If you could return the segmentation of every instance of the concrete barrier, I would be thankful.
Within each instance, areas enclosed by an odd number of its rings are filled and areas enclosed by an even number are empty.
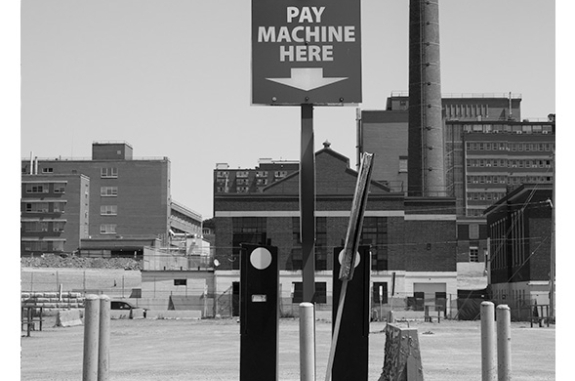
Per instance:
[[[385,334],[386,338],[384,352],[384,364],[381,376],[378,381],[396,381],[400,380],[407,381],[424,381],[423,369],[419,344],[417,329],[413,328],[403,328],[387,323],[385,330]]]
[[[56,325],[60,327],[68,327],[82,325],[83,323],[80,314],[80,310],[59,310],[57,316],[57,320]]]

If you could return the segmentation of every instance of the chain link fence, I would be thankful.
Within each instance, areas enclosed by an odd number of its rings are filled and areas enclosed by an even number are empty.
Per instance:
[[[21,272],[21,291],[23,295],[43,293],[69,293],[80,294],[82,298],[87,294],[105,294],[114,299],[122,299],[130,302],[135,306],[157,311],[176,310],[185,310],[200,311],[203,318],[230,318],[239,316],[240,301],[239,288],[231,286],[225,290],[217,293],[208,292],[207,287],[197,284],[193,284],[170,290],[157,286],[155,282],[148,282],[143,291],[140,271],[86,269],[62,269],[39,270],[31,269]],[[505,298],[495,299],[484,290],[462,292],[458,294],[436,293],[398,293],[382,295],[372,290],[370,301],[370,321],[386,321],[391,310],[395,319],[416,320],[430,319],[434,321],[444,319],[467,320],[480,320],[480,306],[483,301],[492,301],[495,305],[506,304],[511,308],[512,319],[516,321],[537,321],[551,316],[547,293],[516,294],[506,295]],[[284,318],[298,317],[301,294],[292,290],[280,290],[279,307],[279,315]],[[333,301],[332,294],[324,290],[316,297],[316,314],[318,319],[331,320]]]

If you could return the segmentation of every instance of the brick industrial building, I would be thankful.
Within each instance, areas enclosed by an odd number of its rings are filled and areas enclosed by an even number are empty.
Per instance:
[[[90,254],[107,256],[114,255],[141,255],[144,246],[153,246],[166,243],[170,234],[179,233],[201,236],[202,219],[200,215],[171,199],[170,188],[170,162],[168,158],[134,158],[132,146],[124,142],[97,142],[92,144],[92,158],[84,159],[53,158],[49,159],[37,158],[22,161],[21,235],[22,255],[35,255],[48,252]]]
[[[533,299],[540,305],[548,305],[549,301],[551,268],[552,264],[553,236],[553,188],[551,184],[523,184],[503,198],[499,200],[485,211],[490,239],[490,250],[491,256],[489,274],[493,300],[499,303],[509,304],[517,310],[532,305]]]
[[[372,245],[372,286],[375,291],[382,285],[386,304],[394,289],[393,298],[416,298],[422,303],[425,294],[429,304],[436,304],[435,298],[445,299],[446,294],[456,294],[455,223],[455,199],[449,198],[407,197],[403,193],[392,192],[383,184],[372,180],[362,232],[362,243]],[[270,243],[278,248],[283,299],[296,303],[295,293],[301,285],[302,254],[300,240],[299,172],[295,171],[255,192],[217,192],[220,179],[233,177],[228,169],[221,166],[214,170],[214,216],[216,233],[215,258],[220,264],[217,270],[217,293],[226,290],[239,282],[239,243]],[[349,166],[349,159],[335,151],[326,142],[323,149],[315,153],[316,167],[316,243],[315,248],[316,298],[330,302],[334,249],[342,246],[348,225],[352,201],[358,174]],[[241,169],[242,176],[256,182],[262,166],[254,169]],[[255,189],[248,183],[249,189]]]
[[[505,196],[507,192],[525,183],[553,184],[553,152],[555,145],[555,121],[553,115],[544,121],[529,121],[521,119],[521,96],[514,94],[465,94],[457,95],[449,94],[442,98],[445,153],[446,190],[456,201],[458,249],[457,254],[459,273],[480,276],[484,273],[486,256],[488,252],[486,219],[482,214],[485,209]],[[358,113],[358,155],[364,152],[374,152],[375,156],[373,179],[386,184],[392,191],[407,194],[409,98],[406,94],[394,93],[388,98],[386,110],[363,110]]]

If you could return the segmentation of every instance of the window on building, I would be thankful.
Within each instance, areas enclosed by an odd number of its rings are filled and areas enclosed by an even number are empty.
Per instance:
[[[249,172],[247,171],[239,171],[237,172],[236,173],[236,178],[248,178],[249,174]]]
[[[327,217],[316,217],[316,225],[315,258],[315,270],[318,271],[327,270],[327,260],[328,256],[327,247]]]
[[[48,193],[49,191],[49,185],[46,183],[26,183],[25,185],[25,189],[26,193]]]
[[[217,171],[216,174],[217,178],[228,178],[229,176],[229,172],[225,171]]]
[[[318,271],[327,270],[328,253],[327,240],[327,217],[315,217],[316,225],[315,230],[316,234],[315,241],[315,270]],[[292,217],[292,237],[291,262],[292,270],[301,270],[303,267],[303,263],[300,232],[300,221],[299,217]]]
[[[62,232],[64,231],[65,223],[64,221],[55,221],[54,223],[53,221],[52,230],[54,232]]]
[[[103,167],[105,168],[101,168],[101,178],[117,178],[118,176],[118,168],[116,167]]]
[[[42,168],[42,173],[52,173],[54,172],[53,168]]]
[[[48,222],[38,221],[27,221],[22,223],[22,230],[25,232],[31,232],[35,233],[40,232],[47,232],[48,230]]]
[[[267,171],[257,171],[256,173],[256,177],[259,178],[267,177]]]
[[[100,191],[101,196],[106,197],[114,197],[118,195],[118,187],[116,186],[105,186],[101,187],[101,193]]]
[[[103,215],[117,215],[117,205],[101,205],[100,208],[100,214]]]
[[[371,270],[378,271],[388,270],[388,258],[387,235],[387,217],[364,217],[360,244],[367,245],[371,245],[372,261],[371,266]]]
[[[51,241],[52,250],[55,251],[64,251],[64,245],[65,241],[57,240],[59,241]]]
[[[66,184],[62,183],[56,183],[53,185],[53,189],[54,193],[64,194],[65,192],[65,190]]]
[[[300,226],[300,222],[299,217],[292,217],[292,246],[290,255],[291,259],[291,270],[301,270],[303,267],[301,245]]]
[[[407,173],[408,171],[408,157],[406,156],[400,156],[399,159],[399,165],[398,172],[401,173]]]
[[[470,247],[469,250],[469,262],[479,262],[478,252],[478,247]]]
[[[48,213],[49,211],[49,204],[46,202],[28,202],[30,203],[25,203],[25,210],[26,212],[39,213]]]
[[[240,243],[262,244],[266,243],[266,217],[234,217],[232,220],[233,231],[232,244],[233,245],[232,252],[232,269],[239,269],[240,267],[239,254],[240,256]]]
[[[103,234],[116,234],[116,229],[117,225],[115,224],[101,224],[100,227],[100,233]]]
[[[327,304],[327,282],[315,282],[315,289],[314,302],[320,304]],[[299,303],[303,302],[303,282],[292,282],[292,303]]]
[[[287,176],[287,171],[275,171],[274,173],[274,177],[277,178],[282,178]]]
[[[63,202],[54,202],[53,205],[53,212],[58,213],[63,213],[65,210],[65,203]]]

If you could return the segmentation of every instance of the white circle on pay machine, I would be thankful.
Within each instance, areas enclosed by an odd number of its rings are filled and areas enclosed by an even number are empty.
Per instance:
[[[355,268],[359,265],[360,261],[360,254],[357,252],[356,251],[354,267]],[[344,254],[344,250],[341,250],[338,256],[338,260],[340,264],[341,265],[343,261]]]
[[[270,251],[265,248],[259,247],[252,252],[250,256],[250,262],[254,268],[259,270],[263,270],[269,267],[272,261],[272,257]]]

